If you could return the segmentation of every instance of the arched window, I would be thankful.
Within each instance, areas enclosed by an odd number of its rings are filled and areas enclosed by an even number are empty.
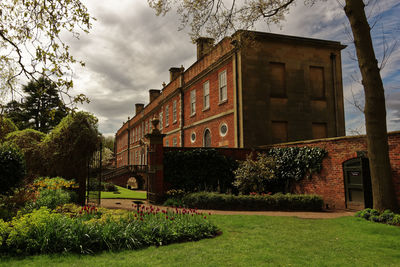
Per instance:
[[[211,147],[211,133],[209,129],[206,129],[204,133],[204,139],[203,141],[204,147]]]

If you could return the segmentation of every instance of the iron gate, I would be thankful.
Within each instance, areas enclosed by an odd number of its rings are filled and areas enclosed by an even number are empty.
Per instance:
[[[86,189],[86,204],[89,205],[96,205],[96,206],[100,205],[101,193],[102,170],[102,155],[103,145],[100,141],[99,149],[93,153],[92,157],[88,161],[87,180]]]

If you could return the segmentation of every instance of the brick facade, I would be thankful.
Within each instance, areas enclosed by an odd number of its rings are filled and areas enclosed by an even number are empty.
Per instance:
[[[344,135],[343,101],[340,52],[345,47],[337,42],[312,39],[257,32],[239,31],[230,37],[226,37],[214,46],[213,40],[208,38],[199,38],[197,42],[197,61],[187,69],[174,67],[170,69],[170,82],[160,90],[149,89],[149,101],[148,105],[137,103],[135,116],[128,119],[116,133],[115,151],[117,168],[128,165],[144,165],[148,163],[148,141],[144,138],[151,130],[151,120],[156,117],[160,120],[160,131],[165,134],[164,147],[201,147],[207,145],[214,147],[253,147],[282,142]]]

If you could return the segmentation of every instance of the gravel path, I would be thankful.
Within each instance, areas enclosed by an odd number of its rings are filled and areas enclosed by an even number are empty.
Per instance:
[[[208,214],[209,213],[213,214],[226,215],[255,215],[278,216],[289,216],[310,219],[323,219],[336,218],[346,216],[353,216],[355,212],[354,211],[340,210],[333,211],[313,212],[299,212],[295,211],[291,212],[281,211],[233,211],[211,210],[199,210],[200,212]],[[101,206],[107,208],[119,209],[134,210],[132,199],[101,199]],[[164,209],[167,207],[159,206],[157,206]],[[145,206],[151,206],[146,203]]]

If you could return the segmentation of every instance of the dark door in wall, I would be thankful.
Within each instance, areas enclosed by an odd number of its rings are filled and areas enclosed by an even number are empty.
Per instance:
[[[351,159],[343,163],[344,179],[346,198],[346,207],[350,209],[356,209],[358,210],[366,208],[372,208],[372,194],[371,181],[369,167],[369,163],[367,158],[360,157]]]

